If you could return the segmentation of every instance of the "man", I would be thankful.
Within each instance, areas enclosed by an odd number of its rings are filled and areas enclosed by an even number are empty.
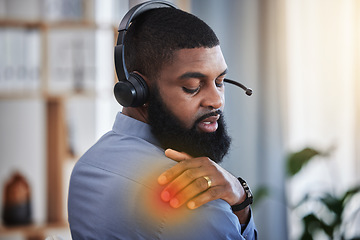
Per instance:
[[[208,25],[194,16],[180,10],[171,8],[160,8],[146,11],[134,19],[126,34],[125,41],[125,58],[128,71],[136,73],[143,78],[149,88],[149,99],[140,107],[124,107],[122,113],[118,113],[112,130],[106,134],[77,162],[71,178],[68,203],[69,221],[73,239],[256,239],[256,230],[249,206],[233,211],[231,207],[242,203],[248,198],[238,179],[218,165],[229,150],[230,143],[222,113],[224,106],[224,79],[227,72],[227,66],[221,51],[218,38]]]

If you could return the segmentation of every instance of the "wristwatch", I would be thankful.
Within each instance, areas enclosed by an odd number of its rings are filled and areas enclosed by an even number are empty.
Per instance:
[[[231,206],[233,212],[239,211],[245,208],[249,205],[253,203],[253,195],[250,188],[246,182],[245,180],[244,180],[240,177],[238,177],[238,179],[245,192],[246,196],[246,198],[242,203],[235,205]]]

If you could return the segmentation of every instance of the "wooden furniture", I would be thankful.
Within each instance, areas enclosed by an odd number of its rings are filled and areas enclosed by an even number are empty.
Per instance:
[[[42,1],[31,0],[23,2],[24,6],[19,6],[19,12],[34,11],[37,16],[30,14],[23,17],[18,14],[11,15],[10,11],[17,11],[14,1],[1,1],[0,8],[5,7],[12,8],[0,13],[0,106],[8,111],[2,115],[16,115],[24,119],[14,119],[14,124],[7,134],[2,133],[1,144],[9,144],[1,147],[9,149],[9,154],[0,151],[1,166],[0,179],[1,192],[7,174],[14,169],[22,171],[28,178],[32,189],[33,211],[42,211],[42,217],[36,212],[36,218],[30,226],[8,227],[0,223],[0,237],[21,234],[28,239],[44,239],[49,229],[67,230],[68,226],[67,222],[66,201],[70,169],[83,152],[85,148],[96,141],[95,132],[98,123],[94,120],[98,99],[107,100],[112,93],[109,89],[106,94],[97,94],[98,80],[96,73],[107,71],[111,77],[113,68],[103,69],[97,63],[96,54],[98,50],[97,31],[101,31],[106,34],[113,36],[113,25],[109,23],[99,26],[95,21],[95,0],[53,1]],[[28,122],[30,114],[37,114],[35,121],[40,119],[41,123],[35,124],[42,126],[40,133],[33,129],[32,134],[38,136],[33,140],[40,139],[42,143],[35,144],[33,152],[31,141],[27,142],[30,158],[25,157],[13,160],[7,156],[17,155],[10,152],[25,151],[21,146],[10,145],[11,142],[21,142],[21,129],[31,129],[23,133],[31,132],[34,122]],[[87,115],[88,121],[83,124],[78,120],[76,124],[86,125],[82,131],[85,135],[74,140],[74,135],[78,135],[76,126],[72,126],[78,115]],[[64,10],[58,14],[51,15],[59,6],[64,7],[67,3],[72,11],[74,6],[78,8],[71,17],[60,15],[69,12]],[[33,111],[22,103],[35,102],[38,111]],[[40,170],[35,173],[30,170],[32,165],[43,166],[45,171]],[[0,128],[6,130],[8,122],[0,118]],[[24,106],[25,111],[21,110],[11,110],[15,106]],[[14,141],[6,141],[15,130]],[[103,49],[112,49],[112,45],[103,45]],[[113,77],[107,79],[110,87],[113,83]],[[86,139],[86,143],[80,143],[80,148],[78,139]],[[85,107],[73,105],[80,101]],[[17,115],[12,112],[20,112]]]

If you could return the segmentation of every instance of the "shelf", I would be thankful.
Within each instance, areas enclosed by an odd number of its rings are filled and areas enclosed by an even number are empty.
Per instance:
[[[6,21],[0,21],[0,51],[6,54],[0,56],[0,61],[2,64],[0,67],[0,98],[3,99],[7,97],[13,98],[22,95],[32,97],[37,94],[44,96],[48,95],[52,96],[81,94],[88,95],[94,95],[95,91],[96,59],[95,53],[96,45],[96,25],[91,23],[71,21],[47,24],[40,22]],[[27,47],[31,44],[31,48]]]
[[[14,27],[31,29],[36,28],[40,29],[59,28],[84,28],[95,29],[98,27],[96,23],[89,21],[82,21],[84,20],[78,21],[74,20],[64,21],[66,20],[52,22],[38,21],[34,21],[18,20],[0,19],[0,27]]]
[[[13,27],[30,28],[41,28],[45,26],[45,23],[38,21],[30,21],[18,20],[0,19],[0,27]]]
[[[40,12],[44,9],[41,3],[57,4],[62,1],[46,1],[30,0],[24,2],[18,10],[14,1],[8,1],[11,6],[11,11],[3,10],[0,20],[0,105],[8,117],[3,117],[0,122],[2,128],[11,131],[16,127],[16,132],[10,136],[3,134],[2,141],[7,143],[6,150],[0,153],[0,158],[9,159],[2,167],[7,175],[14,169],[22,171],[32,184],[33,220],[34,224],[47,223],[43,226],[30,226],[7,228],[0,226],[0,240],[3,233],[28,232],[32,234],[52,226],[51,222],[66,221],[66,189],[72,168],[76,161],[97,139],[99,130],[108,130],[113,112],[119,109],[111,94],[114,77],[113,58],[114,39],[117,35],[116,27],[108,21],[95,23],[95,1],[89,0],[65,1],[71,3],[82,1],[83,10],[73,12],[80,15],[67,19],[62,14],[67,15],[62,9],[58,15],[57,8],[52,5],[51,9],[55,14]],[[34,165],[39,172],[34,175],[29,171]],[[17,151],[19,143],[26,147],[25,151]],[[106,15],[112,9],[108,7],[102,10]],[[22,139],[28,139],[24,144]],[[28,12],[35,9],[34,13]]]
[[[0,100],[6,100],[23,99],[39,99],[43,98],[42,94],[39,92],[25,92],[15,91],[13,92],[8,92],[0,93]]]
[[[70,232],[68,224],[65,222],[59,222],[57,223],[48,224],[42,225],[34,225],[12,226],[6,226],[0,225],[0,239],[4,238],[7,239],[13,236],[15,236],[17,240],[19,235],[25,238],[26,239],[43,240],[48,236],[50,236],[59,232],[63,233],[61,234],[70,236]]]

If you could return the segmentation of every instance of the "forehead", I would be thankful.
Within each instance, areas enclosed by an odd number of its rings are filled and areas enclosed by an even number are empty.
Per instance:
[[[226,63],[221,50],[220,46],[216,46],[211,48],[207,48],[201,47],[202,48],[185,49],[175,50],[171,63],[164,65],[161,71],[161,76],[167,75],[165,76],[171,75],[174,77],[178,77],[187,72],[198,72],[203,74],[207,76],[217,76],[223,72],[227,67]]]

